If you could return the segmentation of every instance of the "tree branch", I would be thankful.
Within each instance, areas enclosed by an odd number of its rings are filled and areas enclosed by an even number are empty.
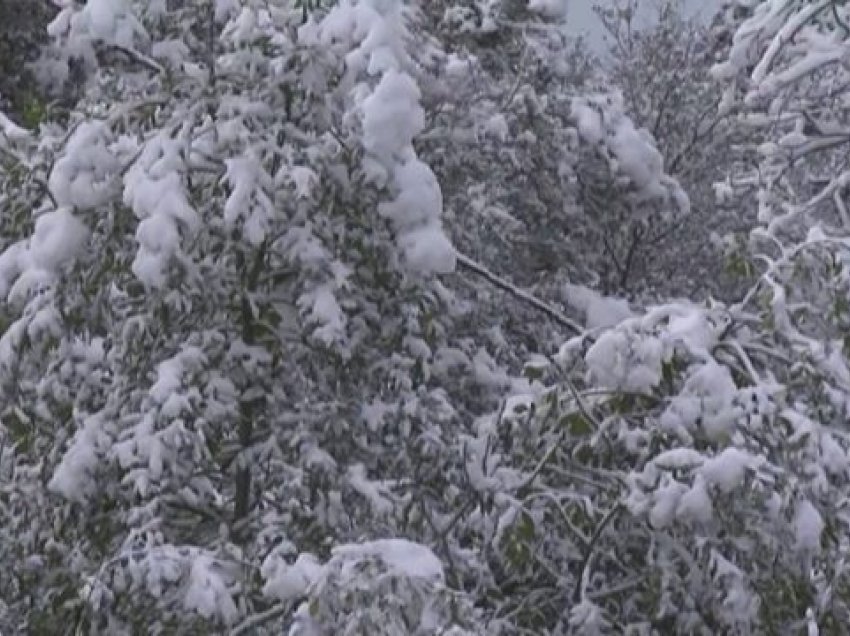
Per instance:
[[[607,526],[616,518],[623,508],[622,504],[617,503],[603,518],[596,528],[590,540],[588,548],[580,567],[573,595],[573,601],[578,602],[584,599],[589,566],[595,547]]]
[[[159,74],[165,73],[165,69],[155,60],[134,49],[114,44],[102,44],[97,51],[100,63],[109,63],[108,57],[110,53],[117,53],[122,55],[130,61],[140,65],[150,71]]]
[[[264,611],[254,615],[246,619],[234,627],[230,632],[230,636],[239,636],[246,633],[252,632],[261,625],[275,619],[286,612],[290,608],[290,603],[280,603]]]
[[[458,267],[472,272],[483,278],[495,286],[530,305],[545,314],[555,322],[577,334],[582,334],[586,330],[580,324],[566,316],[563,312],[539,299],[528,292],[519,288],[490,271],[485,267],[462,253],[456,252]]]

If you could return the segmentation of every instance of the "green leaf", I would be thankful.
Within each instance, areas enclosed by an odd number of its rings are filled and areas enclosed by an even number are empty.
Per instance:
[[[34,96],[28,96],[23,105],[21,112],[22,121],[21,122],[24,127],[31,129],[36,129],[47,117],[47,110],[43,102]]]
[[[542,378],[544,374],[544,368],[528,365],[523,368],[523,376],[527,379],[531,381],[538,380]]]
[[[523,513],[520,518],[520,520],[517,524],[515,531],[517,537],[525,541],[531,541],[535,536],[535,525],[531,517],[527,514]]]
[[[578,412],[573,412],[561,418],[561,425],[567,428],[567,429],[572,436],[579,437],[584,437],[590,435],[594,430],[592,425],[582,413]]]

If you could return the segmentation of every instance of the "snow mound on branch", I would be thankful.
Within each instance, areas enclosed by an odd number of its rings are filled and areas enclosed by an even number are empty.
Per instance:
[[[588,351],[585,358],[591,380],[606,388],[639,392],[649,392],[661,382],[664,345],[659,338],[632,330],[614,329],[602,334]]]
[[[391,183],[396,195],[394,200],[379,205],[379,212],[391,220],[396,231],[398,244],[409,268],[419,272],[444,273],[452,271],[455,266],[454,249],[442,229],[440,220],[443,206],[442,195],[436,177],[430,168],[416,157],[412,144],[414,136],[419,133],[424,125],[424,112],[419,104],[420,92],[413,79],[405,74],[392,70],[386,72],[372,94],[363,101],[364,148],[391,176]]]
[[[213,557],[203,554],[198,554],[191,562],[183,603],[186,610],[194,612],[205,618],[219,618],[226,624],[233,624],[239,616],[239,611],[228,589],[227,583],[220,571],[221,567]]]
[[[289,565],[274,553],[265,560],[261,568],[261,573],[266,582],[263,588],[263,594],[268,597],[284,600],[294,600],[304,595],[314,583],[320,579],[324,571],[324,567],[314,555],[304,553],[299,555],[293,564]]]
[[[441,562],[427,546],[404,539],[395,538],[343,545],[333,548],[330,560],[323,565],[311,554],[301,554],[292,565],[287,564],[280,555],[274,553],[265,560],[261,569],[262,576],[266,580],[263,590],[265,595],[282,600],[293,600],[306,594],[310,589],[321,585],[323,580],[332,573],[339,575],[341,585],[361,575],[358,564],[368,561],[378,561],[389,575],[438,583],[443,583],[444,573]]]
[[[181,154],[182,148],[179,142],[161,135],[149,141],[142,150],[138,158],[127,171],[124,177],[123,200],[140,220],[135,234],[139,247],[131,270],[142,283],[153,288],[160,288],[166,283],[168,264],[181,253],[181,232],[192,235],[200,223],[199,217],[190,204],[183,176],[185,166]]]
[[[589,329],[606,328],[614,326],[633,315],[627,300],[615,297],[605,296],[590,288],[580,285],[566,284],[565,289],[565,299],[567,303],[585,314],[585,326]]]
[[[624,176],[634,188],[639,201],[662,201],[671,205],[676,212],[685,214],[690,211],[689,199],[676,180],[664,172],[662,155],[655,146],[654,140],[647,130],[636,128],[631,119],[625,114],[623,98],[619,93],[574,98],[571,105],[572,119],[580,138],[589,145],[596,146],[599,152],[608,159],[612,172]]]
[[[705,461],[699,472],[707,482],[713,484],[722,492],[728,494],[743,483],[747,469],[754,470],[763,463],[763,459],[755,457],[748,453],[733,447],[725,449],[717,455]]]
[[[31,139],[31,133],[13,122],[4,114],[0,111],[0,143],[7,140],[12,143],[19,142],[23,142]]]
[[[794,522],[796,541],[796,548],[801,551],[807,551],[816,553],[820,551],[820,541],[825,525],[822,517],[812,503],[807,500],[803,500],[798,504],[795,515]]]
[[[441,562],[431,550],[423,545],[403,539],[383,539],[357,544],[344,545],[333,549],[332,561],[346,561],[355,562],[367,559],[376,559],[383,563],[391,574],[408,578],[442,581],[444,574]]]
[[[28,256],[27,241],[21,241],[11,245],[4,251],[0,255],[0,299],[8,301],[8,297],[13,285],[25,268],[26,268]]]
[[[56,469],[48,485],[50,491],[72,502],[83,503],[89,497],[96,493],[97,485],[94,479],[94,474],[100,463],[100,458],[109,446],[111,441],[105,432],[102,420],[97,415],[88,418],[74,436],[73,440]]]
[[[68,76],[70,59],[82,60],[91,66],[96,63],[95,51],[98,45],[116,46],[129,51],[134,50],[137,44],[146,44],[150,42],[150,37],[143,25],[130,6],[129,0],[89,0],[83,3],[66,0],[55,0],[54,4],[59,5],[61,8],[46,29],[48,34],[59,42],[64,59],[56,64],[43,66],[43,70],[51,69],[47,72],[64,81]]]
[[[365,149],[383,162],[388,162],[396,158],[404,158],[412,152],[411,141],[424,127],[424,112],[419,104],[420,92],[414,80],[405,73],[391,70],[385,73],[373,91],[363,102],[363,144]]]
[[[49,178],[48,185],[50,192],[59,206],[86,209],[94,208],[106,203],[114,195],[114,187],[112,181],[118,160],[109,145],[111,133],[103,122],[82,122],[74,131],[67,143],[63,153],[57,160]]]
[[[529,0],[528,5],[528,9],[546,18],[556,19],[566,17],[568,12],[569,0]]]
[[[62,208],[43,214],[36,220],[34,234],[30,240],[29,251],[29,257],[35,266],[42,269],[53,271],[74,258],[88,238],[88,229],[66,208]]]
[[[380,205],[378,211],[392,223],[402,264],[409,272],[426,275],[453,271],[456,263],[455,251],[443,230],[441,220],[443,202],[439,184],[431,168],[418,158],[412,141],[424,128],[425,120],[420,91],[415,79],[405,69],[412,66],[405,51],[406,13],[401,3],[377,0],[338,3],[319,24],[308,22],[300,30],[303,41],[324,49],[330,48],[344,56],[346,83],[352,83],[353,106],[346,119],[359,122],[362,128],[363,168],[368,180],[378,187],[387,189],[393,199]]]
[[[646,514],[654,528],[663,528],[678,520],[705,523],[712,519],[713,507],[710,491],[728,494],[743,486],[748,471],[756,471],[766,463],[766,459],[733,447],[729,447],[710,457],[690,448],[675,448],[661,452],[640,471],[634,472],[629,478],[631,489],[626,504],[633,514],[640,515]]]

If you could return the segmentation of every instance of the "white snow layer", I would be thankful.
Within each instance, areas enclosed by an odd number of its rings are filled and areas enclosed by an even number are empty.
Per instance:
[[[123,202],[129,206],[140,221],[136,231],[136,237],[139,247],[131,269],[140,281],[153,288],[164,286],[170,260],[180,253],[181,230],[186,233],[193,233],[199,223],[198,215],[189,203],[182,176],[184,164],[181,154],[180,142],[162,136],[153,139],[146,144],[138,158],[124,176]]]
[[[362,81],[354,87],[355,108],[362,124],[362,143],[366,153],[364,167],[372,182],[391,191],[394,200],[380,205],[379,212],[391,220],[404,266],[410,271],[422,274],[452,272],[456,263],[454,249],[442,229],[441,218],[443,203],[438,182],[431,169],[417,158],[412,141],[424,128],[424,112],[420,104],[421,95],[415,80],[403,69],[410,66],[404,43],[406,32],[404,12],[400,3],[381,0],[364,0],[356,3],[344,2],[336,5],[319,25],[308,24],[301,28],[306,42],[313,41],[326,47],[349,48],[345,58],[347,73],[352,80],[358,75],[379,76],[377,83]]]
[[[221,567],[211,556],[200,554],[192,558],[183,604],[186,610],[195,612],[205,618],[220,618],[226,624],[231,624],[236,621],[240,613],[229,591],[225,580],[219,571]]]
[[[618,93],[574,98],[571,105],[572,117],[579,135],[588,145],[595,146],[608,157],[612,170],[626,177],[634,186],[640,200],[671,200],[678,212],[687,213],[690,209],[689,199],[676,180],[663,172],[663,158],[655,146],[652,136],[644,129],[636,129],[631,119],[626,115],[622,96]]]
[[[412,579],[425,579],[433,581],[441,581],[444,575],[441,562],[428,547],[405,539],[383,539],[363,543],[343,545],[333,549],[332,554],[332,560],[355,561],[366,559],[377,559],[385,565],[391,574]]]
[[[528,9],[541,15],[548,18],[562,18],[566,17],[568,10],[569,0],[529,0],[528,5]]]
[[[605,296],[590,288],[580,285],[566,284],[565,289],[565,300],[571,306],[585,314],[585,326],[589,329],[606,328],[614,326],[633,315],[627,300],[620,298]]]
[[[600,385],[606,388],[629,391],[648,392],[660,382],[662,375],[662,367],[664,348],[662,341],[656,337],[619,329],[613,329],[602,334],[590,348],[585,357],[590,377]]]
[[[444,578],[442,564],[428,547],[404,539],[383,539],[361,543],[341,545],[333,549],[331,558],[326,564],[322,564],[311,554],[300,554],[293,565],[288,564],[278,555],[274,553],[265,560],[260,571],[265,581],[264,595],[283,600],[292,600],[302,596],[315,586],[320,586],[323,578],[331,572],[338,572],[343,578],[340,584],[345,585],[345,579],[360,575],[356,564],[369,560],[378,560],[390,575],[412,579],[425,580],[434,583],[442,582]]]
[[[794,522],[797,549],[803,551],[817,553],[820,551],[820,543],[821,535],[825,526],[824,522],[819,512],[809,500],[803,500],[798,503],[795,515]]]
[[[81,503],[96,492],[96,484],[94,480],[94,473],[100,462],[99,456],[108,448],[110,441],[103,430],[103,424],[98,416],[90,416],[75,435],[71,444],[57,467],[48,485],[50,491],[61,496],[70,501]]]
[[[35,223],[34,233],[31,238],[28,252],[31,263],[38,268],[50,271],[54,271],[67,262],[74,258],[88,238],[88,229],[66,208],[60,208],[54,211],[45,213],[38,217]]]

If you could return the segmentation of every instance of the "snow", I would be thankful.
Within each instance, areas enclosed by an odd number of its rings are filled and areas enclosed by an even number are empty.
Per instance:
[[[819,553],[821,536],[825,526],[824,522],[819,512],[809,500],[803,500],[798,503],[795,514],[794,521],[794,526],[796,542],[796,547],[798,550],[812,553]]]
[[[636,186],[640,189],[650,191],[661,178],[663,160],[660,153],[651,145],[648,137],[640,131],[629,125],[621,125],[616,128],[613,139],[609,141],[617,161],[618,168],[627,174]]]
[[[491,136],[498,141],[504,142],[508,139],[510,132],[509,126],[507,120],[503,114],[498,113],[491,116],[484,124],[484,129],[485,133]]]
[[[678,448],[665,451],[656,456],[652,461],[659,467],[665,469],[674,469],[693,468],[703,464],[704,458],[702,454],[692,449],[686,448]]]
[[[816,621],[814,613],[812,608],[807,608],[806,612],[807,632],[807,636],[819,636],[820,632],[818,625]]]
[[[379,205],[379,212],[391,220],[404,267],[414,274],[427,274],[452,272],[456,264],[454,250],[441,225],[442,197],[437,179],[429,167],[417,158],[412,140],[424,129],[425,122],[419,87],[413,77],[403,70],[407,65],[404,43],[406,33],[401,4],[379,0],[367,0],[356,4],[340,3],[318,25],[308,24],[301,28],[305,41],[315,41],[327,46],[347,46],[351,48],[345,59],[347,72],[352,82],[359,73],[378,78],[373,87],[372,80],[356,83],[351,93],[362,128],[361,142],[366,153],[363,166],[370,180],[379,187],[390,190],[392,199]]]
[[[336,546],[332,549],[330,561],[323,565],[311,554],[300,554],[292,565],[287,564],[281,556],[274,552],[266,558],[261,567],[261,574],[265,582],[263,589],[264,595],[284,601],[294,600],[307,594],[311,588],[321,587],[322,580],[333,572],[339,572],[343,578],[341,582],[343,586],[360,572],[357,565],[365,560],[378,560],[386,569],[388,575],[423,580],[433,583],[444,581],[443,565],[430,549],[423,545],[402,538],[392,538]]]
[[[633,315],[628,302],[626,299],[609,296],[604,296],[591,288],[579,285],[567,284],[564,290],[565,301],[571,306],[585,314],[585,326],[589,329],[603,329],[615,326]]]
[[[312,335],[318,341],[328,346],[344,340],[346,335],[346,317],[337,300],[331,285],[325,284],[316,287],[300,296],[297,300],[297,304],[302,315],[307,323],[314,326]]]
[[[436,177],[427,165],[413,156],[394,165],[392,182],[397,194],[393,201],[380,203],[379,210],[381,214],[390,218],[397,232],[397,242],[408,267],[417,272],[446,273],[454,270],[456,263],[455,251],[442,229],[440,219],[443,205],[442,196]]]
[[[99,40],[127,48],[133,48],[134,40],[138,37],[146,37],[144,28],[133,14],[126,0],[88,0],[84,7],[70,19],[71,30],[76,33],[77,38],[87,37],[93,40]]]
[[[742,485],[747,469],[754,469],[760,464],[759,460],[748,453],[730,446],[717,455],[705,461],[699,472],[707,482],[715,486],[723,493],[727,494]]]
[[[444,577],[442,563],[428,547],[405,539],[382,539],[363,543],[343,545],[333,548],[332,553],[332,561],[359,561],[365,559],[377,559],[385,565],[391,574],[402,577],[413,579],[423,579],[431,581],[442,581]]]
[[[314,34],[310,28],[303,29],[306,38],[316,37],[324,46],[335,45],[350,49],[345,58],[347,68],[354,73],[366,71],[371,75],[377,75],[392,69],[397,69],[406,58],[404,43],[405,30],[403,22],[401,3],[389,2],[382,0],[366,0],[357,3],[343,2],[338,4],[321,22],[318,34]]]
[[[223,180],[229,185],[231,192],[224,204],[223,217],[227,227],[233,227],[250,205],[260,168],[258,158],[249,155],[225,159],[225,173]]]
[[[94,474],[100,462],[100,456],[108,446],[110,440],[104,432],[102,420],[97,416],[90,416],[76,433],[72,441],[55,470],[48,484],[48,490],[72,502],[83,503],[97,492],[97,485],[94,479]]]
[[[681,496],[678,502],[676,513],[677,518],[688,521],[693,521],[703,524],[710,522],[713,516],[713,507],[711,499],[708,494],[704,480],[698,475],[690,489]]]
[[[821,463],[825,469],[834,475],[839,476],[845,475],[850,467],[850,460],[847,453],[830,432],[822,432],[820,436]]]
[[[13,285],[27,265],[28,253],[27,241],[21,241],[11,245],[4,250],[0,255],[0,299],[8,301],[8,298]]]
[[[198,347],[186,346],[175,356],[158,363],[156,380],[149,390],[149,395],[159,405],[165,404],[172,395],[182,388],[184,375],[201,366],[206,360],[204,353]]]
[[[719,206],[727,205],[733,201],[735,193],[730,178],[727,177],[724,181],[719,181],[712,184],[716,204]]]
[[[647,514],[653,528],[663,528],[677,520],[705,524],[712,520],[713,506],[710,494],[712,487],[723,494],[730,494],[735,488],[742,487],[747,469],[757,469],[765,460],[733,447],[728,447],[713,456],[707,456],[691,448],[683,447],[663,451],[646,464],[641,472],[633,472],[629,480],[632,486],[627,504],[634,515]]]
[[[238,0],[215,0],[214,19],[219,23],[223,22],[233,16],[239,9],[239,5]]]
[[[446,66],[446,74],[453,79],[462,79],[468,77],[471,65],[471,61],[467,58],[461,57],[454,53],[452,53],[447,57]]]
[[[417,159],[411,159],[397,165],[393,174],[393,180],[398,193],[394,201],[383,203],[379,208],[382,214],[392,219],[397,228],[405,232],[419,227],[430,225],[439,219],[443,203],[442,196],[436,177],[428,166]]]
[[[379,516],[383,516],[392,513],[394,507],[392,501],[389,497],[383,484],[368,479],[365,467],[361,464],[356,464],[349,467],[346,476],[348,483],[354,490],[368,501],[373,512]]]
[[[672,432],[681,430],[701,433],[713,440],[722,440],[732,433],[740,413],[734,406],[734,400],[739,392],[728,369],[712,360],[692,368],[681,391],[671,399],[661,418],[662,427]]]
[[[324,567],[314,555],[306,553],[299,554],[296,560],[292,565],[288,564],[275,553],[265,559],[261,567],[261,573],[265,582],[263,588],[263,595],[285,601],[292,601],[304,596],[313,584],[321,578],[324,572]]]
[[[192,558],[183,602],[184,608],[188,611],[193,611],[205,618],[218,618],[226,624],[232,624],[239,618],[240,613],[228,590],[228,586],[222,575],[221,567],[210,555],[198,554]]]
[[[396,159],[407,159],[412,151],[410,144],[414,137],[424,128],[424,112],[419,104],[420,92],[415,82],[409,75],[393,70],[384,74],[375,89],[363,102],[363,144],[365,149],[383,161],[390,162]]]
[[[63,152],[56,162],[49,176],[48,185],[51,194],[59,207],[83,209],[95,208],[106,203],[114,195],[114,186],[112,182],[119,160],[109,146],[111,134],[107,126],[101,122],[84,121],[75,128],[67,142]]]
[[[315,171],[305,166],[292,166],[289,170],[288,175],[294,187],[295,195],[297,199],[307,199],[311,198],[313,191],[318,184],[319,178]]]
[[[652,527],[656,529],[661,529],[667,527],[674,521],[679,504],[682,496],[688,492],[687,486],[666,475],[662,479],[662,483],[653,494],[654,504],[650,509],[648,518]]]
[[[535,396],[528,394],[519,394],[507,398],[504,403],[503,410],[506,416],[522,415],[529,413],[535,402]]]
[[[54,211],[43,214],[36,219],[34,232],[29,244],[29,256],[33,264],[37,267],[48,270],[55,270],[63,264],[74,258],[88,238],[88,230],[71,212],[69,208],[60,208]]]
[[[579,133],[584,140],[590,144],[597,144],[601,143],[603,138],[602,121],[602,114],[598,109],[580,99],[576,99],[572,106],[572,111],[577,127]]]
[[[440,274],[453,272],[456,266],[456,252],[450,241],[441,228],[437,226],[430,225],[407,232],[400,237],[398,242],[404,256],[406,265],[415,272]]]
[[[143,148],[139,156],[124,176],[123,201],[141,221],[137,227],[136,237],[139,247],[131,269],[139,280],[149,287],[158,288],[165,284],[168,266],[172,258],[180,253],[180,232],[190,235],[196,230],[200,222],[197,214],[189,203],[182,175],[184,164],[180,142],[161,135],[150,140]]]
[[[533,12],[537,13],[547,18],[565,18],[568,12],[569,0],[529,0],[528,5],[528,9]]]
[[[711,357],[709,353],[718,340],[719,328],[708,316],[704,310],[694,306],[685,305],[676,307],[675,313],[669,317],[665,335],[671,342],[683,344],[692,355],[707,359]]]
[[[182,385],[183,365],[179,358],[173,358],[160,363],[157,368],[157,377],[156,381],[149,391],[152,398],[159,404],[165,403],[172,393],[176,392]]]
[[[577,97],[572,100],[571,107],[572,118],[581,139],[588,144],[595,147],[608,158],[612,170],[621,174],[634,186],[639,200],[652,200],[671,201],[679,213],[688,213],[690,208],[688,197],[676,181],[663,171],[663,159],[648,131],[636,128],[633,122],[625,113],[624,99],[620,93],[615,93]]]
[[[655,337],[635,332],[631,329],[616,328],[601,334],[597,340],[590,348],[585,357],[589,375],[594,381],[606,388],[640,392],[649,392],[661,382],[664,349],[662,341]]]
[[[0,141],[4,138],[12,143],[28,141],[31,137],[31,133],[13,122],[4,114],[0,111]]]

